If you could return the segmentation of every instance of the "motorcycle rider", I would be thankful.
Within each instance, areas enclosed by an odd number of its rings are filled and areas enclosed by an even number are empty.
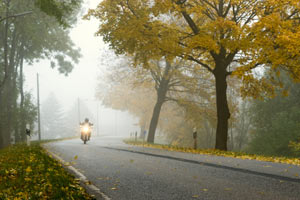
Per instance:
[[[90,123],[88,118],[85,118],[84,122],[80,123],[81,128],[82,127],[87,126],[91,128],[93,125],[94,124]],[[89,131],[88,136],[88,140],[90,140],[91,135],[91,131]],[[81,132],[81,136],[82,138],[82,134]]]

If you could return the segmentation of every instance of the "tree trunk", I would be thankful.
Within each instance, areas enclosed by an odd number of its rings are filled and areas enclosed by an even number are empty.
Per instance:
[[[16,84],[16,76],[15,72],[16,68],[16,56],[17,36],[17,32],[15,28],[12,33],[12,38],[10,47],[9,52],[9,62],[7,72],[7,77],[6,81],[4,85],[4,99],[3,97],[4,101],[5,122],[4,120],[5,125],[3,128],[5,134],[8,139],[10,145],[11,136],[14,126],[14,115],[15,117],[14,103],[16,100],[15,94],[16,94],[15,88]]]
[[[153,113],[150,124],[149,131],[148,135],[147,142],[152,143],[154,143],[155,132],[157,127],[158,122],[161,109],[162,106],[164,101],[160,99],[165,98],[163,97],[158,97],[158,99],[156,103],[154,108]]]
[[[25,141],[26,135],[25,137],[25,132],[26,124],[25,119],[24,102],[24,83],[23,66],[24,59],[23,50],[23,44],[21,48],[20,63],[19,81],[20,97],[20,127],[18,135],[19,137],[19,141]]]
[[[226,78],[227,74],[226,67],[220,66],[217,65],[214,71],[214,75],[216,80],[216,93],[217,113],[217,124],[216,137],[216,141],[215,148],[221,150],[227,150],[228,130],[228,121],[230,117],[229,106],[228,108],[227,97],[227,85]]]
[[[171,65],[170,63],[166,61],[166,66],[162,77],[160,81],[157,89],[157,101],[154,108],[150,124],[148,136],[147,141],[149,143],[154,143],[155,132],[157,127],[158,122],[161,109],[162,106],[165,101],[167,92],[169,88],[169,70],[171,69]]]
[[[0,149],[5,147],[9,145],[9,140],[6,133],[5,129],[4,118],[6,117],[5,114],[5,107],[4,98],[5,96],[4,91],[4,87],[7,80],[8,74],[7,75],[8,67],[8,36],[9,24],[8,20],[9,12],[9,7],[10,1],[6,1],[6,13],[5,17],[6,17],[5,23],[4,38],[3,40],[4,44],[4,71],[3,78],[0,82],[0,111],[1,109],[0,118]]]

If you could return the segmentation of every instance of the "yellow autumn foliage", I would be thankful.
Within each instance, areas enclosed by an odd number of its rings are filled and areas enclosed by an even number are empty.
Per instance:
[[[248,78],[255,68],[272,66],[271,72],[279,68],[283,68],[287,70],[295,81],[300,81],[300,24],[299,15],[300,6],[298,0],[274,0],[260,1],[226,0],[218,1],[210,0],[206,1],[188,0],[184,1],[164,0],[131,0],[126,3],[121,0],[103,0],[96,9],[90,9],[85,18],[95,17],[102,22],[97,34],[103,36],[105,42],[109,43],[116,53],[133,55],[138,63],[144,63],[152,59],[156,59],[166,55],[171,59],[177,57],[195,61],[202,66],[207,65],[213,71],[220,61],[225,68],[235,63],[237,67],[230,70],[245,82],[243,95],[258,97],[260,92],[274,94],[269,82],[254,77]],[[257,92],[249,91],[253,87],[258,88]]]

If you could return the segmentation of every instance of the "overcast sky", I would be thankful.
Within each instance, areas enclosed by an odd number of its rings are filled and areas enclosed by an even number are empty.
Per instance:
[[[53,92],[63,107],[66,112],[77,100],[79,98],[87,104],[96,119],[96,107],[95,94],[98,76],[99,76],[105,67],[106,66],[101,66],[101,56],[105,47],[101,37],[95,37],[94,34],[97,30],[99,23],[96,19],[92,19],[89,21],[81,19],[81,16],[76,26],[71,31],[71,38],[77,47],[81,49],[82,58],[81,58],[79,63],[67,77],[60,73],[55,69],[50,69],[50,63],[47,59],[34,64],[33,66],[26,66],[24,71],[26,80],[25,85],[26,90],[31,92],[36,98],[36,74],[39,73],[40,79],[40,101],[41,103]],[[109,133],[108,132],[113,129],[113,134],[127,134],[127,132],[138,130],[138,128],[133,125],[137,122],[126,113],[116,111],[102,107],[100,107],[100,117],[99,121],[100,127],[100,131]],[[95,8],[100,1],[101,0],[85,0],[85,3],[83,7],[83,14],[87,12],[87,8]],[[84,117],[86,116],[81,116],[81,121]]]

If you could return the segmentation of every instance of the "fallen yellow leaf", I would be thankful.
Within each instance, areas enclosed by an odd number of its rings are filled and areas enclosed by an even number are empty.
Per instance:
[[[24,178],[25,181],[31,181],[31,178],[25,177],[27,178]]]
[[[28,173],[32,172],[32,170],[30,166],[29,165],[25,171]]]

